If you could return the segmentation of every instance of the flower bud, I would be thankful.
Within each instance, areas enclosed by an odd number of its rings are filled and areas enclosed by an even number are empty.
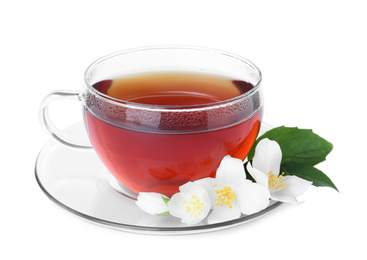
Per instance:
[[[150,192],[142,192],[138,195],[136,203],[138,207],[147,213],[153,215],[167,215],[164,213],[168,212],[168,207],[166,203],[169,199],[167,196],[158,193]]]

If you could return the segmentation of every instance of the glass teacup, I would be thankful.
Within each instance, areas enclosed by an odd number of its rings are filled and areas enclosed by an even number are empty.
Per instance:
[[[93,148],[105,166],[120,183],[135,193],[144,192],[156,192],[169,196],[177,192],[179,187],[187,182],[207,177],[215,177],[216,170],[224,156],[228,154],[244,161],[256,138],[261,124],[263,100],[261,92],[261,73],[255,65],[242,57],[221,51],[195,47],[164,46],[135,49],[121,52],[101,58],[90,65],[84,74],[85,86],[82,91],[57,91],[50,94],[42,102],[40,110],[41,121],[52,136],[63,144],[76,148]],[[73,140],[53,125],[48,114],[48,105],[57,98],[79,100],[82,104],[85,124],[92,147],[86,144]],[[171,81],[163,88],[164,83],[153,85],[153,81],[162,82],[169,77]],[[179,89],[175,84],[180,81],[189,89]],[[135,82],[149,82],[146,88],[141,92],[141,84]],[[177,96],[183,96],[186,101],[175,103]],[[216,94],[219,87],[222,94]],[[192,89],[193,84],[200,86]]]

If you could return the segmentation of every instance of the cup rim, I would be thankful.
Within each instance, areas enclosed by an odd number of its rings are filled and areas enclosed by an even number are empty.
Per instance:
[[[84,82],[90,92],[92,92],[97,95],[104,98],[117,105],[125,105],[133,108],[155,110],[178,110],[205,109],[233,103],[251,96],[259,90],[262,79],[262,74],[259,68],[251,61],[241,56],[222,50],[211,48],[194,46],[184,45],[159,45],[157,46],[149,46],[133,48],[112,53],[101,57],[89,65],[85,71],[84,76]],[[101,63],[111,58],[129,53],[153,50],[161,50],[159,49],[165,50],[169,49],[182,50],[190,50],[211,52],[217,54],[228,56],[234,59],[240,60],[241,62],[245,63],[257,72],[258,76],[258,80],[252,89],[240,95],[230,99],[215,102],[211,103],[191,105],[159,105],[138,103],[115,98],[107,95],[95,89],[88,81],[88,75],[93,69]]]

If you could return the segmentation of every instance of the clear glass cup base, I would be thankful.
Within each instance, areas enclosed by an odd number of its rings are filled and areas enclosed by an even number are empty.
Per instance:
[[[53,202],[74,215],[92,223],[122,231],[137,233],[167,235],[175,235],[201,233],[219,230],[237,226],[258,218],[270,212],[283,203],[273,202],[264,210],[252,215],[242,215],[237,219],[215,224],[207,224],[205,220],[193,226],[188,226],[180,222],[180,219],[170,216],[164,217],[149,215],[136,206],[135,201],[136,195],[118,182],[107,170],[93,150],[71,148],[51,139],[42,149],[36,161],[35,172],[36,179],[41,189]],[[81,123],[66,129],[66,133],[74,137],[84,139],[88,138],[85,132],[83,124]],[[263,123],[261,133],[271,128]]]
[[[121,194],[128,198],[135,200],[137,199],[138,194],[135,193],[119,182],[114,176],[110,175],[109,179],[108,181],[112,188],[114,189]]]

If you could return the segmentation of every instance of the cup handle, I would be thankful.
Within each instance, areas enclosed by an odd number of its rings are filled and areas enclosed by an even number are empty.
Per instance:
[[[61,91],[56,91],[49,94],[45,97],[41,103],[39,111],[39,116],[41,123],[45,129],[49,132],[52,137],[63,144],[75,148],[90,149],[94,148],[91,145],[81,141],[76,141],[62,131],[53,124],[49,114],[48,108],[50,103],[56,100],[73,100],[80,101],[82,100],[80,91],[67,91],[59,90]]]

